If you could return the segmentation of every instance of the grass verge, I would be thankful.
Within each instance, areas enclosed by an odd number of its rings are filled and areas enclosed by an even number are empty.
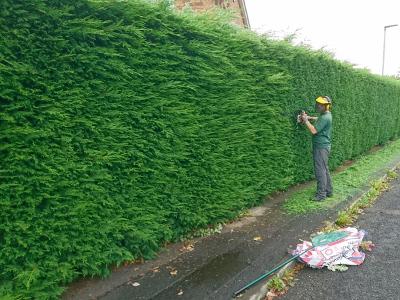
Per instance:
[[[334,196],[322,202],[316,202],[311,200],[316,190],[316,183],[290,196],[283,205],[284,211],[293,214],[302,214],[321,209],[328,208],[336,204],[345,200],[349,197],[359,192],[368,185],[375,173],[380,170],[387,168],[395,159],[400,157],[400,140],[388,144],[380,150],[374,153],[361,156],[354,164],[344,171],[340,173],[332,175],[334,190]]]

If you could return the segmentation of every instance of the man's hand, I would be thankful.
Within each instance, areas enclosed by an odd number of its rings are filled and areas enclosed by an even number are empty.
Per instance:
[[[309,121],[309,117],[306,112],[302,112],[301,116],[300,114],[300,118],[303,124],[304,123],[305,123]]]
[[[317,130],[315,128],[309,121],[310,119],[312,120],[316,118],[312,117],[309,117],[305,112],[302,116],[303,123],[305,124],[308,129],[313,135],[317,134]]]
[[[304,125],[305,116],[307,116],[306,112],[305,111],[301,111],[299,115],[297,115],[297,123],[303,123]]]
[[[315,128],[309,121],[310,120],[315,120],[318,118],[316,117],[312,117],[308,116],[306,112],[304,111],[302,111],[297,117],[298,122],[301,123],[305,124],[309,131],[310,131],[314,136],[317,132]]]

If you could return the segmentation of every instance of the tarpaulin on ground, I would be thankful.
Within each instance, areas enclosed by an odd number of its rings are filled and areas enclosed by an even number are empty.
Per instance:
[[[314,268],[323,268],[324,266],[341,265],[359,265],[363,263],[365,256],[363,252],[359,251],[359,247],[365,235],[365,231],[350,227],[339,230],[337,232],[344,232],[347,234],[342,238],[323,245],[317,245],[316,247],[312,248],[314,246],[312,242],[306,241],[297,245],[296,249],[291,253],[294,255],[299,255],[299,260]],[[310,249],[309,252],[305,250]],[[306,253],[301,254],[302,252]]]

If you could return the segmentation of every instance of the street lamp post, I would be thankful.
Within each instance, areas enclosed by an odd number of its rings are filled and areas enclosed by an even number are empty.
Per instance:
[[[385,59],[385,49],[386,33],[386,29],[391,27],[395,27],[399,25],[398,24],[394,24],[392,25],[388,25],[384,26],[384,34],[383,49],[383,53],[382,70],[382,76],[384,75],[384,71]]]

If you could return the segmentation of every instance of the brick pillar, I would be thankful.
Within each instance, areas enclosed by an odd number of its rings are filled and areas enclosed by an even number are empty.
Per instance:
[[[176,0],[175,4],[178,9],[182,9],[186,4],[190,4],[191,7],[196,11],[204,11],[212,8],[215,7],[215,1],[213,0]]]

